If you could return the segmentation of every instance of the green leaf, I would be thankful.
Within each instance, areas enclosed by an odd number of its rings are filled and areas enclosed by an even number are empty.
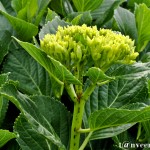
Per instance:
[[[1,13],[5,16],[16,31],[17,33],[19,38],[23,40],[27,40],[25,41],[29,40],[38,33],[38,30],[37,26],[34,25],[25,21],[10,15],[7,13],[1,10],[0,9],[0,13]]]
[[[8,104],[9,101],[1,96],[0,97],[0,127],[1,127],[5,118],[8,107],[8,106],[9,102]]]
[[[125,80],[139,79],[145,77],[147,77],[150,73],[150,65],[149,61],[148,63],[142,63],[138,62],[140,63],[136,63],[132,65],[115,65],[110,68],[106,74],[110,76],[115,76],[116,80],[117,78],[120,79],[127,79]]]
[[[97,92],[91,96],[91,103],[94,106],[98,103],[98,109],[111,107],[118,108],[123,108],[126,106],[129,110],[129,105],[135,103],[144,103],[146,104],[148,96],[148,90],[146,80],[142,78],[143,79],[133,80],[117,80],[113,81],[108,84],[97,88],[95,92]],[[96,99],[95,100],[95,105],[93,104],[94,102],[92,102],[92,98]],[[93,109],[97,109],[95,108],[93,107]],[[131,105],[130,108],[131,110]],[[141,107],[137,108],[138,109]]]
[[[84,12],[82,11],[87,11],[92,10],[90,11],[94,10],[100,6],[103,1],[104,0],[93,0],[95,1],[91,0],[85,0],[87,1],[83,0],[73,0],[73,4],[74,4],[77,10],[77,11]]]
[[[112,77],[110,77],[105,74],[101,69],[95,67],[91,67],[91,69],[90,67],[85,75],[89,77],[90,80],[94,83],[100,83],[101,85],[101,82],[109,81],[115,79]]]
[[[78,25],[83,14],[80,14],[78,15],[74,18],[73,18],[71,22],[73,26],[74,25]]]
[[[25,0],[27,1],[21,0],[12,0],[12,6],[16,12],[17,13],[17,17],[24,20],[28,22],[32,22],[33,17],[35,17],[38,7],[38,0]]]
[[[141,123],[143,128],[144,128],[145,132],[145,138],[149,143],[150,141],[150,120],[146,121],[145,121]]]
[[[54,11],[59,14],[64,16],[64,17],[68,14],[72,13],[73,12],[73,8],[71,2],[70,4],[70,0],[51,0],[50,5],[53,10]]]
[[[150,119],[150,107],[147,107],[141,110],[130,110],[124,109],[108,108],[97,111],[90,115],[89,120],[90,128],[93,130],[97,130],[105,128],[112,127],[125,124],[132,123],[140,122],[145,121]]]
[[[64,82],[66,82],[74,84],[81,84],[79,80],[74,77],[71,72],[67,70],[65,66],[64,66],[58,61],[57,61],[51,57],[46,55],[42,50],[33,45],[29,43],[20,41],[21,40],[16,39],[16,40],[30,55],[42,65],[55,80],[59,83],[63,85]]]
[[[13,103],[14,103],[19,110],[20,110],[32,127],[37,133],[41,135],[50,142],[51,142],[56,145],[63,150],[65,150],[65,145],[67,148],[70,135],[70,118],[71,118],[70,114],[62,103],[52,98],[44,96],[35,96],[29,97],[26,95],[21,94],[15,87],[14,85],[10,84],[5,84],[1,90],[1,95],[7,98]]]
[[[102,4],[95,10],[91,12],[91,14],[94,21],[95,19],[94,24],[101,27],[103,25],[113,17],[114,11],[117,7],[125,1],[126,0],[114,0],[116,1],[112,0],[104,0]]]
[[[119,7],[115,10],[114,15],[114,17],[116,21],[121,32],[125,35],[129,35],[130,37],[131,38],[135,40],[137,40],[137,31],[136,26],[135,15],[128,10],[121,7]]]
[[[2,124],[6,114],[8,107],[8,100],[4,98],[0,95],[0,128]],[[8,80],[8,74],[0,74],[0,89]]]
[[[70,13],[67,17],[67,18],[70,22],[74,21],[72,22],[76,21],[76,24],[79,25],[85,24],[90,25],[91,25],[92,21],[91,11],[90,13],[90,11],[87,11],[83,12],[76,12]]]
[[[150,4],[150,1],[146,0],[128,0],[128,6],[133,7],[134,7],[135,3],[138,4],[139,4],[142,3],[140,4],[145,3],[149,8]]]
[[[8,52],[10,41],[11,43],[11,36],[10,32],[9,32],[5,30],[6,31],[0,31],[0,65],[1,63]]]
[[[145,79],[141,78],[142,79],[132,80],[123,80],[121,79],[112,81],[107,84],[101,86],[97,86],[94,91],[89,98],[85,105],[85,110],[83,118],[83,121],[86,128],[89,128],[88,119],[91,113],[96,112],[94,111],[100,110],[104,108],[123,108],[127,109],[138,110],[143,108],[147,106],[148,92],[147,82]],[[88,86],[89,82],[87,81],[85,84],[85,88]]]
[[[55,34],[57,30],[58,26],[62,26],[63,27],[68,25],[70,24],[65,22],[65,21],[58,19],[60,18],[56,16],[51,22],[49,22],[44,26],[42,28],[39,33],[39,38],[40,40],[44,38],[45,35],[49,33],[50,34]]]
[[[13,14],[14,13],[12,7],[11,6],[11,2],[5,1],[6,0],[1,0],[0,2],[0,6],[1,8],[2,4],[5,9],[5,11],[6,9],[9,14]]]
[[[115,127],[112,127],[104,129],[102,129],[94,131],[90,138],[90,140],[102,139],[106,138],[113,137],[127,130],[133,126],[135,124],[126,124],[124,125],[119,126]]]
[[[145,48],[148,43],[149,40],[150,42],[150,22],[149,24],[150,16],[150,10],[145,4],[141,4],[138,6],[137,7],[135,11],[136,23],[138,32],[138,36],[137,51],[139,52],[143,50]]]
[[[45,20],[46,24],[48,21],[52,21],[56,16],[58,16],[56,12],[53,11],[48,8],[48,12],[46,18],[46,22]]]
[[[31,124],[27,121],[23,115],[20,115],[16,120],[14,124],[14,132],[18,133],[17,134],[17,139],[16,139],[22,149],[23,150],[50,150],[52,149],[57,150],[58,148],[47,140],[48,139],[45,139],[43,135],[39,134],[37,131],[32,128]]]
[[[16,136],[14,133],[7,131],[9,130],[4,130],[0,129],[0,148],[4,145],[10,140],[17,137]]]
[[[35,24],[35,25],[39,25],[39,21],[40,22],[42,17],[44,13],[46,8],[48,5],[50,1],[51,0],[25,0],[27,1],[21,0],[22,1],[18,0],[13,0],[12,2],[12,6],[16,12],[17,13],[17,17],[21,19],[28,21],[26,22],[31,22]]]
[[[0,86],[1,88],[3,84],[4,84],[8,81],[8,77],[9,73],[5,74],[0,74]]]
[[[49,75],[46,72],[44,68],[40,65],[25,51],[21,48],[19,49],[11,48],[11,50],[7,57],[6,56],[6,60],[3,66],[3,72],[11,72],[10,76],[10,79],[14,80],[19,81],[19,85],[18,86],[20,90],[24,93],[32,95],[38,94],[41,95],[50,95],[52,94],[51,83]]]

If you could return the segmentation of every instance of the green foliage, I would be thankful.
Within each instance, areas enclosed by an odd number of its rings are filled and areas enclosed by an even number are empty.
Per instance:
[[[34,36],[37,34],[38,30],[36,26],[30,23],[26,22],[25,21],[10,15],[9,14],[5,12],[0,10],[0,11],[9,21],[15,30],[16,30],[18,37],[24,40],[29,40]],[[31,34],[28,34],[29,33]]]
[[[104,1],[102,0],[93,0],[95,1],[91,0],[86,0],[88,1],[80,0],[73,0],[73,2],[77,10],[78,11],[82,11],[80,12],[91,10],[91,11],[94,10],[100,6],[100,4]]]
[[[142,4],[138,6],[137,7],[135,11],[136,22],[137,26],[138,34],[138,38],[137,51],[142,51],[145,47],[150,39],[149,36],[150,38],[150,29],[149,31],[150,27],[149,23],[150,15],[150,9],[144,4]]]
[[[86,0],[15,0],[9,1],[1,0],[0,5],[0,128],[0,147],[3,149],[17,150],[21,149],[26,150],[78,150],[120,149],[119,144],[125,141],[131,141],[134,143],[150,143],[150,98],[150,82],[149,78],[150,70],[150,37],[150,22],[149,24],[150,16],[150,5],[149,1],[143,0]],[[61,27],[69,27],[73,25],[80,26],[96,26],[98,30],[105,31],[100,28],[111,29],[115,35],[122,35],[127,36],[134,41],[128,45],[133,48],[128,55],[128,59],[132,54],[132,60],[136,60],[132,53],[140,53],[134,64],[125,64],[121,61],[113,62],[104,69],[101,67],[102,63],[106,63],[114,57],[114,53],[109,54],[111,48],[112,52],[119,47],[110,45],[110,49],[103,48],[101,55],[103,59],[100,64],[98,63],[93,64],[92,60],[96,60],[99,56],[98,50],[102,50],[97,46],[99,41],[94,45],[91,39],[87,42],[82,35],[86,30],[72,34],[71,31],[66,34],[72,35],[68,38],[74,38],[78,45],[83,46],[91,52],[91,57],[85,56],[87,62],[83,66],[83,62],[74,64],[72,60],[68,66],[60,60],[45,53],[39,42],[44,39],[45,35],[49,34],[54,36]],[[72,58],[81,57],[81,52],[78,48],[72,55]],[[115,39],[107,37],[107,44]],[[120,54],[123,54],[125,47],[121,47]],[[91,45],[86,46],[90,40]],[[122,56],[119,60],[126,59]],[[119,55],[118,51],[115,56]],[[61,35],[63,39],[65,35]],[[67,57],[62,58],[67,60]],[[51,42],[55,40],[54,37]]]
[[[119,7],[115,10],[114,15],[114,17],[121,32],[122,33],[126,35],[128,35],[137,42],[137,32],[135,19],[135,15],[131,12],[128,10],[121,7]],[[128,20],[133,20],[131,21]]]
[[[0,130],[0,148],[5,144],[11,139],[16,138],[16,135],[13,133],[12,133],[7,130]]]

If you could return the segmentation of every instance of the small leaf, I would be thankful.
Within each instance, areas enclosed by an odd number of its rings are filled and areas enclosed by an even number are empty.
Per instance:
[[[93,81],[91,82],[97,83],[98,82],[102,82],[109,81],[115,79],[112,77],[110,77],[106,75],[105,74],[101,69],[94,67],[90,68],[89,68],[86,74],[86,76],[90,76],[88,77]]]
[[[18,35],[19,38],[24,40],[26,41],[32,39],[32,37],[36,35],[38,33],[38,29],[37,26],[34,25],[25,21],[10,15],[7,13],[1,10],[0,9],[0,13],[1,13],[5,16],[16,31]]]
[[[58,17],[57,13],[49,9],[48,8],[48,12],[46,18],[46,24],[48,21],[52,21],[57,15]]]
[[[87,11],[83,12],[75,12],[68,14],[67,18],[70,22],[74,21],[72,22],[76,21],[76,24],[79,25],[88,24],[86,25],[91,25],[92,19],[91,12],[90,11]]]
[[[76,16],[71,22],[73,25],[78,25],[82,16],[82,14],[80,14]]]
[[[1,88],[3,84],[4,84],[8,81],[8,77],[9,73],[5,74],[0,74],[0,86]]]
[[[73,2],[77,10],[77,11],[81,12],[86,11],[92,10],[90,11],[94,10],[100,6],[103,1],[104,0],[93,0],[95,1],[91,0],[85,0],[87,1],[83,0],[73,0]]]
[[[56,16],[51,22],[49,22],[44,26],[43,27],[40,31],[39,34],[39,38],[40,40],[43,39],[45,35],[49,33],[50,34],[55,34],[57,30],[58,26],[62,26],[63,27],[69,25],[69,23],[66,23],[66,22],[59,19],[60,18]]]
[[[150,22],[149,24],[150,16],[150,10],[145,4],[141,4],[138,6],[137,7],[135,11],[136,23],[138,32],[138,36],[137,51],[139,52],[143,50],[145,48],[148,43],[149,40],[150,42]]]
[[[16,135],[14,133],[7,131],[9,130],[4,130],[0,129],[0,148],[5,145],[8,141],[14,138],[16,138]]]
[[[147,107],[141,110],[130,110],[124,109],[108,108],[97,111],[90,115],[89,120],[90,128],[95,131],[100,129],[112,127],[126,124],[131,123],[133,123],[142,122],[150,119],[150,107]]]

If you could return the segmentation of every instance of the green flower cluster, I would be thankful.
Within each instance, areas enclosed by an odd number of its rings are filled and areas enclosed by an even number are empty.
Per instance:
[[[135,52],[134,41],[133,41],[127,36],[122,35],[121,33],[112,31],[107,29],[103,29],[97,30],[96,26],[92,27],[88,27],[85,25],[81,25],[83,26],[76,26],[58,27],[58,31],[54,34],[47,34],[40,42],[42,50],[50,56],[61,62],[64,65],[70,70],[71,70],[78,65],[83,66],[82,68],[87,68],[91,66],[95,66],[98,67],[104,71],[106,71],[112,64],[117,63],[121,63],[130,64],[134,63],[136,58],[138,54],[139,53]]]

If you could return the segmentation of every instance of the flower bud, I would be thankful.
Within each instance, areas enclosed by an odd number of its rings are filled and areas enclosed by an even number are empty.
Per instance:
[[[108,29],[102,29],[98,30],[96,26],[92,27],[88,27],[85,25],[80,26],[74,25],[76,26],[58,27],[58,30],[55,35],[53,34],[48,34],[40,41],[41,47],[42,50],[48,55],[61,62],[62,64],[67,66],[67,68],[74,68],[77,64],[82,66],[82,68],[86,69],[84,70],[85,72],[88,67],[94,66],[98,67],[103,70],[106,71],[111,64],[119,62],[129,64],[134,63],[136,58],[138,54],[139,53],[135,52],[134,42],[128,37],[130,36],[125,36],[123,35],[119,32],[112,31]],[[70,65],[71,67],[68,66]]]

